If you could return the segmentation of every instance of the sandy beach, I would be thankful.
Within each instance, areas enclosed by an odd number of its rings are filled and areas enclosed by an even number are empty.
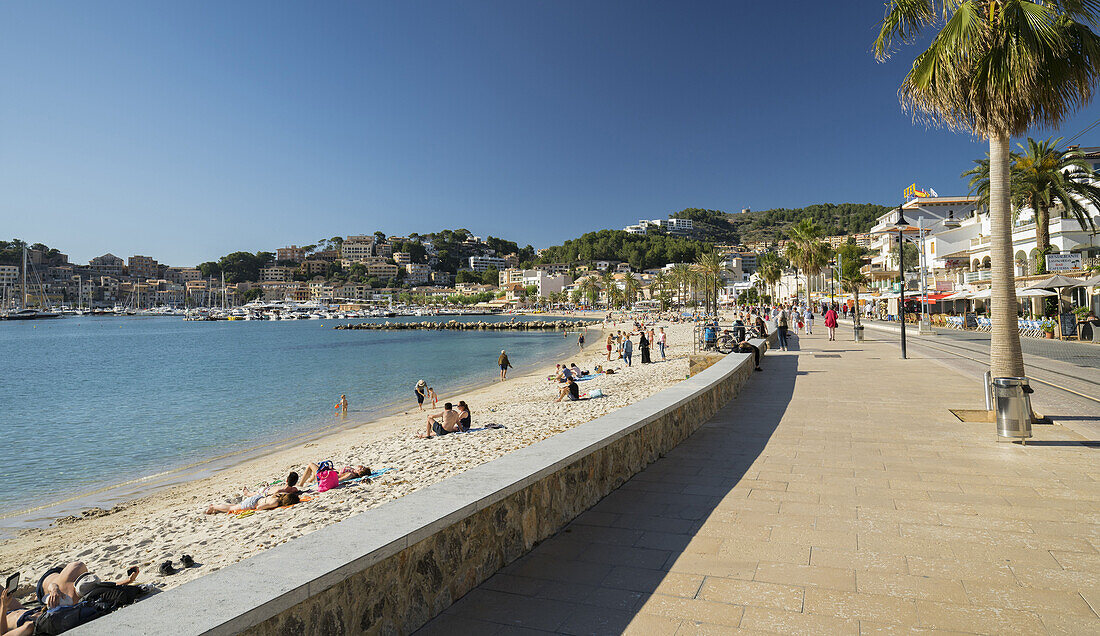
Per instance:
[[[0,561],[8,572],[20,570],[23,582],[33,584],[47,568],[79,559],[106,580],[121,576],[131,564],[143,568],[137,583],[151,583],[165,590],[247,558],[273,546],[337,522],[652,395],[687,377],[692,325],[658,322],[668,333],[667,360],[662,362],[654,346],[655,364],[641,365],[636,336],[633,364],[629,369],[621,359],[608,364],[617,372],[579,383],[582,392],[600,389],[606,397],[554,404],[558,384],[546,380],[557,362],[574,362],[584,370],[606,363],[605,339],[609,332],[630,327],[622,323],[606,325],[601,335],[591,332],[584,350],[565,360],[549,360],[537,370],[457,395],[440,395],[440,402],[466,400],[474,414],[471,432],[427,440],[414,437],[425,429],[425,418],[411,398],[409,411],[350,428],[221,470],[208,478],[174,486],[114,507],[110,513],[73,520],[47,528],[28,530],[0,544]],[[365,482],[312,495],[312,500],[294,506],[241,517],[202,514],[208,505],[239,495],[245,486],[255,490],[259,485],[283,478],[292,470],[302,471],[306,463],[329,459],[337,466],[363,464],[374,470],[393,469],[369,483]],[[179,569],[179,558],[190,554],[198,565],[169,576],[158,576],[157,565],[171,559]],[[502,429],[485,429],[489,423],[503,425]]]

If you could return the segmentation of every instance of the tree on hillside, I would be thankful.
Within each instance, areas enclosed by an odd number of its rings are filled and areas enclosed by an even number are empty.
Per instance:
[[[624,299],[628,308],[632,307],[637,300],[641,290],[641,286],[639,280],[632,272],[627,272],[623,278],[623,285]]]
[[[924,120],[988,138],[990,147],[990,203],[992,279],[991,310],[992,328],[990,365],[993,377],[1023,377],[1025,373],[1016,318],[1017,307],[1013,264],[1009,137],[1023,134],[1034,124],[1056,128],[1072,112],[1090,101],[1100,70],[1100,38],[1089,27],[1100,22],[1100,5],[1090,0],[890,0],[874,46],[876,58],[884,62],[899,43],[925,42],[927,28],[938,28],[928,48],[917,57],[899,89],[903,104]]]

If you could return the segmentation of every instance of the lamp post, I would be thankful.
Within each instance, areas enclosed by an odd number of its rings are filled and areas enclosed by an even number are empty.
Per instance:
[[[899,309],[900,325],[901,347],[901,355],[902,359],[907,359],[906,348],[905,296],[903,234],[909,223],[905,220],[903,212],[904,203],[899,206],[898,218],[894,225],[898,232],[898,255],[899,273],[901,280],[900,286]]]

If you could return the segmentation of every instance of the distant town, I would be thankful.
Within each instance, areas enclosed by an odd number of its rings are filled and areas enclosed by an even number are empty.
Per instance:
[[[492,236],[484,238],[464,229],[392,237],[380,232],[331,237],[308,245],[286,245],[269,251],[237,252],[195,266],[171,266],[147,255],[118,256],[109,252],[91,259],[86,265],[71,263],[66,255],[41,243],[26,245],[19,241],[0,241],[0,309],[18,305],[57,308],[118,309],[233,307],[252,302],[292,302],[357,307],[399,303],[407,305],[450,304],[495,309],[553,303],[605,306],[645,304],[666,306],[693,302],[698,294],[692,283],[684,278],[702,254],[715,252],[722,258],[716,302],[727,305],[748,294],[786,298],[798,293],[835,294],[834,260],[810,272],[800,271],[784,259],[788,240],[782,231],[771,232],[773,239],[724,242],[734,224],[750,217],[748,209],[732,216],[718,211],[688,209],[664,219],[645,219],[621,229],[594,232],[553,247],[537,249]],[[903,269],[907,290],[923,288],[936,297],[989,281],[989,222],[974,196],[913,196],[904,206],[906,216],[919,232]],[[809,208],[828,217],[847,206],[859,207],[869,231],[824,235],[820,239],[834,251],[847,242],[861,248],[865,292],[884,291],[899,279],[897,247],[887,230],[899,210],[868,204],[825,204]],[[1056,252],[1083,252],[1085,268],[1094,264],[1087,230],[1071,219],[1061,219],[1051,226],[1050,240]],[[1035,274],[1036,239],[1030,210],[1019,216],[1018,276]],[[777,255],[781,271],[763,276],[757,273],[762,255]],[[20,253],[25,249],[28,285],[24,294]],[[767,212],[795,218],[806,216],[803,210]]]

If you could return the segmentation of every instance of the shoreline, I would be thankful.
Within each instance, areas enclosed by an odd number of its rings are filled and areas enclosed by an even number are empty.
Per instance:
[[[555,403],[556,385],[545,380],[556,362],[576,362],[584,369],[606,361],[603,341],[613,324],[590,326],[584,349],[549,354],[507,381],[441,390],[441,400],[465,398],[473,408],[474,423],[471,432],[419,441],[412,436],[424,428],[424,415],[414,408],[329,432],[312,440],[297,440],[203,477],[188,473],[177,483],[159,485],[154,493],[129,499],[99,516],[82,517],[49,527],[23,530],[17,536],[0,542],[0,560],[17,565],[25,577],[38,577],[48,566],[80,559],[102,575],[111,576],[134,564],[142,568],[140,579],[165,590],[279,544],[371,508],[635,402],[686,378],[691,326],[661,321],[669,335],[669,361],[626,368],[619,360],[610,364],[620,372],[580,384],[585,391],[600,387],[606,398]],[[375,469],[395,469],[372,482],[313,496],[312,502],[237,519],[222,515],[202,515],[205,506],[240,491],[242,486],[267,482],[320,459],[331,459],[338,465],[363,463]],[[155,574],[156,564],[189,553],[201,565],[166,578]],[[497,431],[483,428],[490,422],[505,426]],[[640,361],[640,352],[635,348],[635,363]]]
[[[338,421],[271,441],[258,443],[220,455],[118,483],[103,485],[79,492],[68,497],[29,508],[0,513],[0,546],[9,541],[17,540],[26,533],[113,513],[116,508],[124,508],[167,489],[216,476],[220,472],[242,463],[259,461],[291,448],[319,442],[330,436],[347,431],[355,431],[379,422],[408,413],[403,405],[409,400],[395,397],[387,402],[361,410],[349,409],[349,415],[370,411],[374,415],[369,419]],[[440,391],[450,394],[476,392],[492,386],[496,381],[493,377],[440,386]],[[539,361],[520,366],[518,378],[536,372]],[[603,327],[601,322],[587,328],[598,331]],[[586,351],[589,345],[586,338]]]

